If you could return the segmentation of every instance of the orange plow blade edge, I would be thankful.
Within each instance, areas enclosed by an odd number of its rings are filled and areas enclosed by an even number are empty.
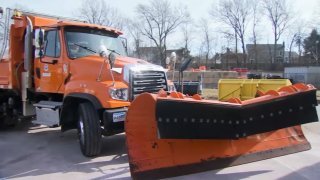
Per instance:
[[[130,106],[125,124],[126,137],[131,175],[133,179],[163,178],[222,168],[251,162],[298,152],[311,149],[310,145],[304,136],[300,125],[307,123],[318,121],[316,110],[317,103],[316,98],[316,89],[311,85],[298,84],[284,87],[276,91],[272,90],[260,97],[244,101],[237,99],[232,99],[228,102],[224,102],[209,100],[202,100],[198,95],[187,97],[175,92],[168,95],[164,92],[160,92],[156,95],[145,93],[137,97]]]

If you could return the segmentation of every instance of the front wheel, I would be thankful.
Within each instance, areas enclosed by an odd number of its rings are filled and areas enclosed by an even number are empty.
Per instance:
[[[80,145],[81,150],[84,156],[90,157],[99,155],[101,150],[102,139],[100,123],[99,118],[97,112],[91,104],[87,102],[80,104],[78,110],[79,117],[78,120],[78,133]]]

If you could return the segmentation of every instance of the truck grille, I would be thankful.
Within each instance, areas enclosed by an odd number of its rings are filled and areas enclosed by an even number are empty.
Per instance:
[[[131,100],[133,99],[140,94],[145,92],[154,93],[158,92],[161,88],[167,91],[167,82],[165,73],[162,71],[145,71],[133,72],[132,70],[131,75],[131,92],[130,96]]]

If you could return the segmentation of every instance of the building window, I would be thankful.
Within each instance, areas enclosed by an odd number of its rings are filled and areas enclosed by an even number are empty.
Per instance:
[[[283,51],[281,49],[279,52],[279,56],[282,56],[283,55]]]

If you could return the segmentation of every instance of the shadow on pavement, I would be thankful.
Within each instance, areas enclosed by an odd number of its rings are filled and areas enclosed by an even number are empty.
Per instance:
[[[2,178],[35,177],[44,177],[40,175],[72,174],[76,173],[79,177],[87,179],[91,177],[108,176],[104,178],[110,178],[124,174],[128,174],[126,176],[130,177],[128,163],[128,159],[125,144],[125,135],[123,134],[103,138],[103,147],[101,156],[93,158],[84,157],[81,153],[77,136],[77,131],[73,130],[61,133],[60,128],[50,128],[34,125],[29,121],[20,123],[17,127],[0,132],[0,179]],[[72,175],[70,178],[74,178]]]
[[[184,179],[182,180],[200,179],[215,179],[232,180],[236,180],[249,178],[252,176],[272,172],[269,170],[265,170],[253,171],[243,172],[229,173],[225,173],[221,174],[217,173],[221,170],[212,170],[214,171],[203,172],[205,173],[200,173],[189,176],[184,176],[173,178],[169,178],[172,180],[177,180]]]
[[[45,178],[72,179],[93,179],[97,180],[104,179],[130,179],[130,175],[128,163],[128,158],[125,143],[125,135],[123,134],[103,138],[103,147],[101,157],[89,158],[85,157],[81,154],[77,138],[77,131],[73,130],[63,133],[60,132],[60,128],[50,128],[34,125],[29,121],[24,121],[14,128],[0,131],[0,178],[37,178],[41,179]],[[243,172],[227,173],[218,173],[222,170],[214,170],[187,176],[174,177],[170,179],[243,179],[270,172],[270,170],[259,170]],[[300,178],[298,179],[318,179],[320,176],[320,162],[293,172],[281,178],[283,180]],[[318,139],[318,126],[312,124],[305,127],[306,133],[311,137],[315,136]],[[319,144],[317,139],[314,143]]]
[[[320,170],[319,172],[320,167],[320,163],[316,163],[316,164],[302,168],[287,175],[281,178],[278,179],[281,180],[288,180],[297,179],[298,175],[300,178],[298,179],[318,180],[320,177]]]

